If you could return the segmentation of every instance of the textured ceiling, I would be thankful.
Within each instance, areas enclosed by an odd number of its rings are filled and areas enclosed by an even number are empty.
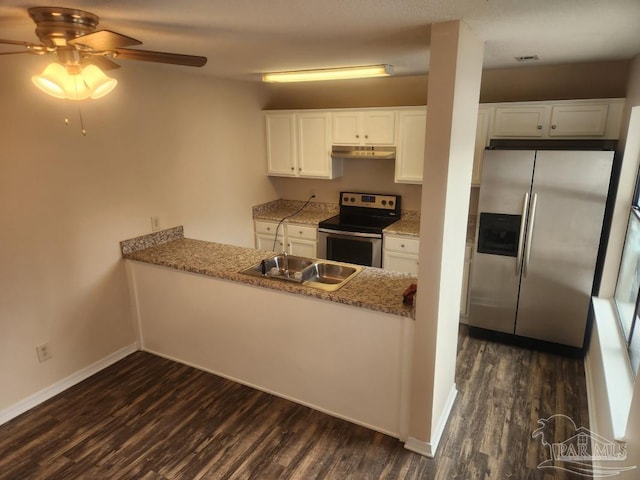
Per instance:
[[[209,61],[202,71],[217,76],[259,80],[261,72],[282,70],[384,63],[394,65],[397,76],[428,72],[429,24],[437,22],[463,19],[485,43],[485,68],[520,66],[514,56],[539,55],[537,65],[609,60],[628,59],[640,52],[640,0],[283,0],[86,0],[36,3],[22,0],[2,0],[0,7],[0,38],[37,42],[33,24],[26,11],[28,7],[53,5],[90,11],[100,17],[99,29],[109,29],[141,40],[145,49],[207,56]],[[0,45],[0,52],[14,50],[14,46]],[[125,67],[127,60],[119,63]]]

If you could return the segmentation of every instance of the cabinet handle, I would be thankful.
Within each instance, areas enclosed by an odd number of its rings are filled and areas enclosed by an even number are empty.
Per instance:
[[[539,130],[543,129],[542,128],[542,125],[538,125],[537,128]]]
[[[269,231],[271,230],[271,227],[268,227],[266,228],[268,232]]]
[[[359,134],[356,134],[356,138],[360,138]]]
[[[369,138],[368,135],[365,135],[365,139],[368,139]]]
[[[292,166],[291,169],[293,171],[296,169]]]
[[[399,245],[402,247],[400,248],[405,248],[405,245],[403,244]]]
[[[298,170],[301,171],[302,170],[300,166]]]
[[[556,125],[552,125],[551,127],[552,129],[556,129],[558,127]]]
[[[303,231],[299,231],[299,234],[302,235],[303,233]]]

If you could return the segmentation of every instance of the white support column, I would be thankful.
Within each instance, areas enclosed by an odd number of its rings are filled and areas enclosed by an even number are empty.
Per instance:
[[[431,36],[424,173],[422,190],[418,288],[412,363],[412,379],[409,415],[409,436],[404,447],[427,456],[434,456],[457,392],[455,384],[455,368],[459,315],[468,211],[484,45],[465,24],[457,20],[432,25]]]

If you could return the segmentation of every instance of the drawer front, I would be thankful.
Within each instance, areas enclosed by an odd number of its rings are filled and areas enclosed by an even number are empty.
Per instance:
[[[255,220],[255,232],[258,234],[275,235],[278,222],[260,221]],[[282,224],[278,232],[279,236],[284,235],[284,227]]]
[[[311,240],[317,240],[317,227],[313,226],[294,224],[287,224],[287,236],[291,238],[295,238]]]
[[[387,250],[406,253],[411,254],[418,254],[419,248],[419,239],[415,238],[402,237],[392,236],[385,236],[384,242],[384,249]]]

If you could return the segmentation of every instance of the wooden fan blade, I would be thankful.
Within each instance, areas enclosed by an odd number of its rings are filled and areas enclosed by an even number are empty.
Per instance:
[[[17,54],[34,53],[28,50],[23,50],[21,51],[4,52],[0,52],[0,55],[10,55]]]
[[[103,56],[97,55],[92,55],[82,60],[83,64],[87,63],[95,65],[99,67],[103,71],[116,69],[121,67],[118,64],[108,59]]]
[[[114,50],[118,48],[143,44],[139,40],[114,32],[107,30],[102,30],[74,38],[66,42],[71,45],[80,45],[88,47],[92,49],[101,51],[108,50]]]
[[[121,59],[144,61],[163,63],[187,66],[201,67],[206,64],[208,58],[200,56],[185,55],[162,52],[150,51],[131,49],[116,49],[114,58]]]
[[[31,42],[20,41],[16,41],[4,39],[0,39],[0,43],[5,44],[15,45],[19,45],[27,47],[41,46],[43,46],[39,44],[35,44]]]

